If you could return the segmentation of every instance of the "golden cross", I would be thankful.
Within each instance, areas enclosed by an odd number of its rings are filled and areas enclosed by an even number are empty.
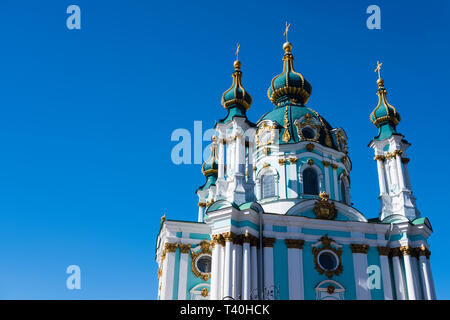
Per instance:
[[[288,32],[290,27],[290,23],[289,25],[287,21],[286,23],[286,27],[285,31],[283,35],[286,36],[286,42],[288,42]]]
[[[240,60],[238,58],[240,46],[239,42],[237,45],[236,55],[237,59],[235,60]]]
[[[374,72],[378,72],[379,79],[380,77],[381,79],[380,73],[381,67],[383,63],[380,63],[378,60],[377,63],[377,67],[374,71]]]

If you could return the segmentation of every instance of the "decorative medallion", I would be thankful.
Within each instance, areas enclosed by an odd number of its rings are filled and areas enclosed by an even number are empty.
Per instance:
[[[329,201],[329,195],[324,192],[323,192],[319,195],[321,200],[317,200],[313,209],[314,212],[317,218],[322,219],[326,219],[331,220],[335,218],[337,214],[337,211],[335,207],[334,202]]]
[[[276,124],[269,125],[269,124],[265,122],[260,125],[260,126],[257,131],[256,136],[256,143],[257,147],[263,146],[265,145],[269,145],[273,143],[275,136],[275,132]]]
[[[314,256],[315,269],[321,274],[325,274],[329,279],[334,275],[338,275],[342,273],[343,269],[341,257],[342,253],[342,250],[333,239],[329,238],[327,234],[320,238],[320,243],[312,248],[312,252]]]
[[[209,293],[208,289],[207,288],[203,288],[201,291],[201,295],[204,297],[207,297]]]
[[[211,245],[210,241],[205,240],[200,243],[199,248],[192,249],[191,254],[192,262],[191,267],[192,265],[192,271],[195,276],[202,278],[203,281],[207,281],[211,276],[210,268],[211,258],[212,253],[211,250]],[[200,269],[205,268],[205,271]],[[200,261],[201,267],[199,264]]]

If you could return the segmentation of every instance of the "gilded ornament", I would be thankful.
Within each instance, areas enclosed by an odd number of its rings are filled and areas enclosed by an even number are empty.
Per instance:
[[[288,106],[286,106],[284,116],[284,130],[285,130],[282,137],[283,142],[288,142],[291,138],[289,131],[289,127],[288,112]]]
[[[323,161],[323,163],[324,167],[328,167],[330,164],[331,163],[327,161]]]
[[[203,288],[201,291],[201,295],[204,297],[207,297],[209,293],[208,289],[207,288]]]
[[[385,161],[386,157],[383,155],[376,155],[374,158],[375,161],[381,160],[379,161]]]
[[[296,157],[291,157],[290,156],[289,161],[291,164],[296,164],[298,160]]]
[[[334,286],[330,284],[327,288],[327,293],[329,294],[333,294],[335,290],[335,287]]]
[[[189,249],[190,251],[191,245],[189,244],[179,244],[181,254],[185,254],[189,253]]]
[[[281,158],[278,160],[280,165],[285,165],[286,161],[286,159],[285,158]]]
[[[313,165],[314,164],[314,160],[311,158],[309,158],[307,162],[309,165]]]
[[[317,218],[322,219],[326,219],[330,220],[334,219],[337,215],[337,211],[335,207],[334,202],[329,201],[329,195],[324,192],[323,192],[319,195],[321,200],[317,200],[314,206],[313,210]]]
[[[321,247],[313,247],[312,252],[314,256],[315,269],[321,274],[325,274],[329,279],[334,275],[338,275],[342,273],[343,269],[341,258],[342,252],[342,248],[337,248],[333,246],[334,240],[325,235],[320,238],[320,241],[322,245]],[[326,270],[321,267],[318,261],[319,254],[324,250],[329,250],[336,254],[338,258],[338,266],[333,270]]]
[[[336,170],[338,167],[338,165],[336,164],[331,164],[331,167]]]
[[[401,160],[403,164],[408,164],[410,160],[409,158],[402,158]]]
[[[315,146],[313,145],[315,144],[310,143],[309,142],[306,146],[307,151],[311,152],[313,151]]]

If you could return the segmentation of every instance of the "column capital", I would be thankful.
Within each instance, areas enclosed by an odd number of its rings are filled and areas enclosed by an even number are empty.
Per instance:
[[[383,161],[381,162],[385,161],[386,157],[383,155],[376,155],[374,158],[375,161]]]
[[[176,252],[178,245],[177,243],[165,243],[164,248],[161,255],[161,262],[165,259],[167,252],[172,253]]]
[[[290,157],[289,160],[290,164],[296,164],[298,160],[298,158],[296,157]]]
[[[278,161],[281,166],[285,165],[286,161],[286,159],[284,158],[280,158]]]
[[[405,165],[409,163],[410,159],[405,157],[403,158],[401,158],[402,163]]]
[[[323,161],[324,168],[325,167],[329,167],[330,163],[329,161]]]
[[[247,230],[245,234],[241,234],[240,236],[242,244],[247,243],[251,243],[252,237],[248,232]]]
[[[388,256],[390,251],[390,249],[388,247],[384,246],[378,246],[377,248],[380,256]]]
[[[303,246],[305,241],[300,239],[285,239],[285,243],[287,248],[290,249],[303,249]]]
[[[401,257],[402,255],[402,254],[399,247],[395,247],[397,248],[391,248],[389,254],[392,257]]]
[[[225,242],[232,242],[236,241],[234,239],[236,238],[236,234],[235,234],[232,232],[226,232],[221,235]]]
[[[262,243],[263,241],[263,247],[272,247],[273,249],[274,242],[277,240],[274,238],[268,238],[264,237]]]
[[[412,251],[410,247],[407,245],[405,246],[403,246],[399,247],[400,252],[403,256],[410,255],[411,255],[411,251]]]
[[[369,245],[365,244],[350,244],[350,246],[353,254],[354,253],[360,253],[367,254],[369,249]]]
[[[191,247],[191,245],[189,244],[179,244],[180,249],[181,253],[181,254],[185,254],[189,253],[189,251]]]
[[[417,258],[421,257],[419,256],[425,256],[428,260],[431,254],[431,253],[426,247],[422,245],[422,246],[414,248],[413,250]]]
[[[338,165],[336,164],[331,164],[332,169],[336,170],[338,167]]]

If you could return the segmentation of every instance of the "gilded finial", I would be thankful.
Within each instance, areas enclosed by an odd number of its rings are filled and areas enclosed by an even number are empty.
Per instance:
[[[236,61],[234,63],[235,70],[239,70],[241,66],[241,62],[239,60],[239,55],[240,45],[238,42],[237,47],[235,55],[236,53]]]
[[[289,25],[287,21],[286,22],[286,26],[284,34],[283,34],[286,38],[286,42],[290,42],[288,40],[288,32],[290,27],[290,23]]]
[[[381,88],[384,86],[384,82],[382,78],[381,77],[381,66],[384,64],[377,61],[377,66],[375,70],[374,71],[374,72],[378,72],[378,78],[377,83],[380,89]]]
[[[166,219],[166,215],[165,212],[161,218],[161,223],[165,221]]]
[[[286,22],[286,26],[285,31],[283,35],[286,37],[286,41],[283,46],[284,51],[287,53],[291,52],[292,48],[292,44],[288,41],[288,35],[289,29],[291,25]]]

